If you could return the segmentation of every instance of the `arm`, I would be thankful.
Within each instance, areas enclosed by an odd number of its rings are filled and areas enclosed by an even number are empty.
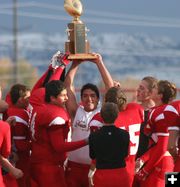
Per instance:
[[[70,116],[72,121],[73,121],[73,120],[75,116],[76,111],[78,107],[77,100],[76,101],[75,91],[73,83],[74,82],[74,78],[78,69],[79,62],[73,62],[67,74],[65,79],[65,83],[67,91],[68,97],[68,101],[66,103],[66,107],[68,112]]]
[[[136,177],[140,180],[145,180],[147,176],[151,173],[154,168],[163,157],[165,153],[167,150],[167,148],[168,136],[160,136],[159,135],[157,144],[146,152],[146,153],[140,158],[146,162],[144,166],[144,167],[141,168],[136,175]],[[145,160],[146,157],[147,163]]]
[[[0,133],[1,137],[0,135],[0,142],[2,142],[1,147],[1,155],[4,157],[8,157],[10,155],[11,149],[11,134],[10,127],[8,123],[2,121],[0,125],[1,126],[1,130],[3,134]]]
[[[59,80],[66,66],[67,65],[68,65],[70,61],[67,59],[68,55],[67,54],[63,54],[59,51],[57,52],[53,55],[53,56],[51,60],[51,64],[49,65],[48,69],[40,78],[34,86],[32,90],[32,92],[38,88],[43,87],[44,87],[46,83],[52,80]]]
[[[178,156],[178,143],[179,131],[177,130],[170,130],[169,133],[168,148],[168,150],[174,159],[176,162],[176,160]]]
[[[64,74],[65,67],[70,63],[70,60],[68,60],[68,54],[65,54],[58,52],[53,56],[52,61],[52,66],[54,69],[53,68],[53,73],[49,80],[49,81],[54,80],[59,80],[61,78],[62,74]],[[53,63],[54,61],[54,65]]]
[[[82,140],[74,142],[65,142],[64,138],[64,134],[63,131],[64,131],[63,127],[50,127],[49,131],[49,135],[51,144],[56,152],[62,153],[65,152],[72,151],[87,145],[88,143],[89,142],[85,139],[86,140]]]
[[[90,61],[93,62],[96,64],[99,71],[101,75],[103,81],[105,85],[105,89],[107,90],[112,87],[114,86],[114,82],[109,72],[104,64],[103,59],[102,61],[102,56],[99,54],[94,54],[97,58]]]
[[[0,162],[3,167],[6,168],[7,171],[17,179],[23,176],[23,172],[19,169],[13,166],[9,161],[9,160],[0,155]]]
[[[88,176],[89,183],[89,187],[93,187],[94,185],[93,178],[96,171],[96,161],[94,160],[92,160],[89,171]]]

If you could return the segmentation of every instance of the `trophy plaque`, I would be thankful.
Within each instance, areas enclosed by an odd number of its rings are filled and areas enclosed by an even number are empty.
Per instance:
[[[80,0],[65,0],[64,3],[64,7],[67,12],[73,17],[72,23],[69,23],[67,27],[68,42],[67,40],[65,43],[65,52],[69,53],[68,59],[71,60],[82,59],[86,60],[90,59],[94,59],[97,57],[91,53],[90,52],[90,45],[88,40],[87,42],[87,31],[88,31],[85,25],[80,19],[80,17],[83,11],[82,2],[81,4]]]

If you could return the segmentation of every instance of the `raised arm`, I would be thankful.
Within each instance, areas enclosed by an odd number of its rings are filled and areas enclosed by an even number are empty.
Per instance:
[[[59,51],[57,52],[53,55],[53,56],[51,60],[51,62],[49,66],[47,71],[43,74],[34,86],[32,90],[32,92],[37,89],[45,86],[45,84],[52,80],[59,80],[65,68],[69,63],[70,61],[67,59],[68,55],[69,54],[64,54]]]
[[[97,53],[94,53],[94,54],[97,58],[90,61],[93,62],[97,65],[97,67],[100,73],[105,86],[106,91],[107,90],[112,87],[114,86],[114,82],[109,72],[104,64],[103,60],[101,55]]]
[[[73,120],[75,116],[76,111],[78,107],[78,105],[75,94],[74,84],[74,80],[76,73],[78,69],[78,66],[80,62],[73,62],[68,72],[67,73],[66,77],[64,82],[66,86],[68,97],[68,101],[66,103],[66,107],[68,112],[70,116],[72,121],[73,121]]]

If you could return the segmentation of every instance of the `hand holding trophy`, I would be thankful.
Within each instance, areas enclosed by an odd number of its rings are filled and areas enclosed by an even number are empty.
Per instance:
[[[87,29],[85,25],[80,19],[80,17],[83,11],[83,7],[81,2],[79,1],[81,0],[65,0],[64,3],[64,7],[67,12],[73,17],[72,23],[69,23],[67,28],[68,40],[65,44],[65,52],[69,53],[68,59],[71,60],[75,60],[82,59],[84,60],[93,59],[97,58],[91,53],[90,52],[90,47],[89,43],[86,38],[87,34],[86,35]]]

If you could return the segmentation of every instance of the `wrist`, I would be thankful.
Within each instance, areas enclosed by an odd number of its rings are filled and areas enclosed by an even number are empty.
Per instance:
[[[92,178],[93,177],[96,170],[96,168],[92,169],[89,169],[88,178]]]
[[[138,173],[143,166],[144,165],[144,161],[140,158],[139,158],[137,159],[136,159],[135,172],[136,173]]]
[[[149,173],[143,168],[139,170],[136,175],[136,178],[138,178],[138,180],[142,181],[146,180],[147,176],[148,178]]]
[[[100,60],[96,63],[98,67],[98,65],[103,65],[104,64],[102,60]]]
[[[89,137],[85,138],[84,140],[87,146],[89,143]]]

